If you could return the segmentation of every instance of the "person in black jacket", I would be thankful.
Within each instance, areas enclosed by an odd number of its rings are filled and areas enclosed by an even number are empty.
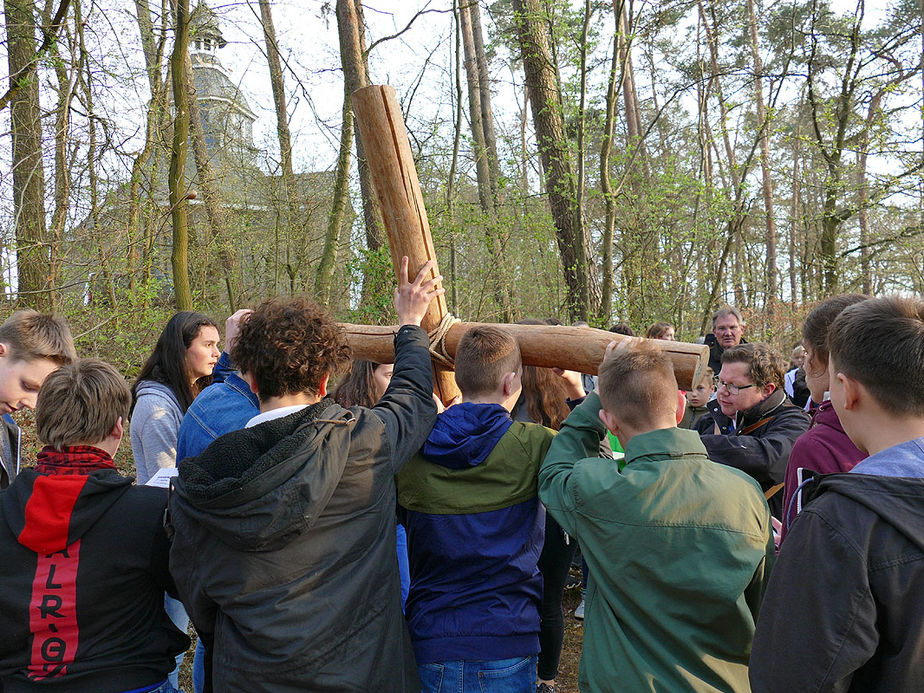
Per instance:
[[[924,682],[924,475],[924,300],[870,299],[844,308],[828,332],[830,399],[846,433],[860,450],[871,454],[849,472],[823,476],[803,486],[803,508],[790,529],[773,572],[759,618],[750,663],[750,681],[754,692],[799,691],[920,691]]]
[[[709,367],[716,373],[720,371],[722,363],[722,355],[725,350],[747,342],[743,338],[745,324],[740,311],[732,305],[726,304],[716,310],[712,317],[713,332],[705,335],[704,342],[710,349]]]
[[[162,693],[176,691],[165,679],[174,666],[174,657],[189,647],[187,635],[176,629],[164,610],[164,591],[175,591],[167,569],[168,542],[162,523],[168,495],[166,489],[132,486],[132,478],[120,476],[111,459],[119,447],[131,399],[127,383],[113,367],[101,361],[85,358],[49,374],[37,397],[37,434],[47,444],[38,456],[36,467],[21,471],[0,498],[0,664],[0,688],[7,693],[41,690],[81,693],[138,690]]]
[[[261,413],[248,422],[247,428],[221,436],[200,455],[183,460],[170,504],[171,526],[175,533],[169,561],[180,596],[206,647],[205,690],[285,693],[299,691],[419,691],[416,665],[401,607],[395,533],[395,474],[426,439],[436,418],[427,334],[418,326],[431,300],[443,293],[440,276],[426,281],[433,263],[426,263],[413,283],[408,283],[405,257],[395,303],[401,327],[395,337],[394,373],[382,399],[373,408],[343,407],[325,396],[329,376],[347,363],[350,353],[341,329],[318,306],[304,299],[265,301],[243,323],[230,357],[259,398]]]
[[[767,344],[755,343],[738,345],[724,351],[717,383],[716,401],[708,403],[711,409],[717,406],[712,431],[703,430],[711,418],[705,415],[700,423],[701,438],[711,460],[740,469],[753,477],[767,494],[771,512],[778,519],[781,515],[781,490],[790,451],[795,440],[810,427],[810,417],[790,402],[783,389],[783,358]]]

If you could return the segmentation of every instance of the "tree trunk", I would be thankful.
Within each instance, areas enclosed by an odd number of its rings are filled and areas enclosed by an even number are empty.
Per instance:
[[[632,35],[633,28],[629,18],[625,0],[614,0],[614,10],[618,18],[619,26],[617,37],[620,42],[620,60],[623,70],[622,88],[628,139],[630,148],[639,148],[639,156],[645,180],[650,180],[651,176],[649,157],[644,138],[644,132],[641,119],[631,55]]]
[[[800,170],[801,162],[801,119],[797,126],[793,149],[792,188],[792,195],[790,213],[789,248],[789,265],[790,301],[794,306],[797,302],[797,295],[796,248],[797,244],[799,219],[801,218],[801,174]]]
[[[479,84],[480,77],[475,50],[475,45],[469,9],[472,3],[465,1],[460,8],[460,24],[463,48],[465,57],[464,61],[468,90],[470,120],[475,152],[476,173],[480,203],[483,211],[490,219],[495,213],[495,201],[492,186],[489,158],[484,132],[483,111],[481,105],[481,92]]]
[[[479,98],[481,109],[481,117],[486,155],[488,160],[491,195],[495,205],[497,204],[499,188],[499,162],[497,150],[495,127],[491,102],[490,83],[487,60],[484,44],[479,2],[475,0],[467,4],[470,19],[478,77]]]
[[[44,199],[44,171],[42,159],[42,135],[38,80],[34,72],[33,58],[36,52],[34,6],[29,0],[3,0],[7,35],[7,48],[11,90],[18,87],[10,102],[12,149],[14,222],[19,297],[40,311],[52,308],[51,296],[47,291],[54,281],[50,271],[47,247]]]
[[[116,305],[115,283],[111,266],[112,249],[107,246],[107,242],[111,244],[113,240],[106,237],[100,225],[99,212],[99,178],[97,168],[98,147],[97,140],[97,119],[95,114],[93,86],[93,70],[85,44],[84,31],[85,24],[81,15],[81,3],[75,3],[75,27],[77,34],[80,63],[77,69],[80,76],[79,80],[84,96],[84,103],[88,118],[88,145],[86,155],[87,159],[90,205],[88,216],[92,240],[96,248],[98,261],[109,304],[114,309]],[[87,278],[92,293],[94,283],[91,276]]]
[[[459,0],[453,0],[454,28],[454,78],[455,82],[453,147],[450,167],[446,189],[446,203],[450,224],[449,242],[450,246],[450,294],[449,303],[454,310],[458,310],[458,302],[456,260],[455,186],[460,146],[462,114],[462,101],[463,95],[461,77],[461,33]]]
[[[346,205],[349,195],[349,176],[352,144],[354,132],[351,92],[345,79],[344,84],[344,99],[342,111],[342,123],[338,159],[335,176],[332,206],[328,221],[322,255],[316,275],[315,292],[318,301],[325,305],[329,303],[340,236]],[[344,52],[345,46],[341,41],[341,62],[345,65],[348,59]],[[342,36],[344,29],[339,27],[342,15],[337,12],[338,30]]]
[[[300,222],[300,213],[299,196],[292,158],[291,138],[289,130],[284,77],[269,0],[259,0],[260,9],[276,117],[276,128],[280,151],[280,157],[285,203],[285,220],[286,236],[290,241],[295,240],[297,250],[294,265],[287,268],[290,275],[304,273],[308,267],[306,262],[308,239],[301,237],[304,232],[304,226]]]
[[[167,32],[161,32],[161,41],[155,41],[153,24],[148,0],[135,0],[136,16],[139,27],[143,52],[149,83],[149,87],[152,93],[156,92],[161,82],[160,69],[160,61],[162,57],[163,41]]]
[[[867,162],[869,151],[870,133],[879,114],[881,100],[884,94],[884,90],[879,90],[872,97],[869,104],[864,128],[861,132],[858,148],[857,176],[858,184],[858,220],[860,232],[860,245],[862,292],[871,295],[873,291],[870,244],[871,240],[867,207],[868,201]]]
[[[617,84],[619,65],[618,43],[614,41],[613,53],[610,68],[606,98],[604,129],[602,136],[600,156],[600,169],[599,174],[601,191],[605,202],[605,221],[602,238],[602,261],[601,272],[602,276],[600,308],[598,314],[598,319],[605,324],[613,318],[613,275],[614,271],[613,252],[616,218],[616,206],[611,179],[610,160],[614,137],[615,111],[618,92]]]
[[[764,204],[766,231],[766,289],[765,306],[768,313],[768,317],[772,318],[778,293],[777,268],[777,235],[774,214],[774,200],[770,162],[769,137],[769,124],[763,99],[762,80],[763,67],[759,52],[756,15],[754,8],[754,0],[747,0],[750,41],[754,71],[755,95],[756,110],[761,152],[762,186]]]
[[[149,257],[150,233],[145,233],[151,225],[142,223],[142,184],[146,175],[153,177],[153,173],[148,171],[148,163],[154,153],[168,114],[167,93],[167,80],[161,77],[161,67],[166,43],[167,31],[161,31],[155,41],[148,0],[136,0],[137,18],[151,93],[146,119],[144,145],[133,161],[129,184],[127,225],[128,229],[128,240],[127,259],[130,287],[134,290],[137,277],[138,247],[142,247],[146,264],[144,274],[149,275],[149,266],[147,261]]]
[[[175,298],[177,310],[192,310],[192,301],[188,271],[188,231],[187,189],[184,176],[187,155],[190,120],[188,91],[190,79],[186,69],[189,35],[189,0],[177,0],[176,7],[175,40],[171,60],[172,83],[175,113],[173,142],[168,179],[170,209],[173,223],[172,253],[171,258]]]
[[[369,85],[365,35],[361,0],[337,0],[336,6],[343,72],[350,93]],[[382,247],[385,237],[365,154],[362,138],[359,132],[354,133],[363,209],[363,213],[366,236],[366,245],[369,250],[376,250]],[[363,295],[366,296],[367,288],[364,281]]]
[[[586,250],[582,216],[579,209],[572,166],[565,133],[561,97],[556,81],[555,68],[549,47],[549,41],[539,0],[513,0],[515,26],[521,50],[526,82],[530,92],[534,125],[545,175],[545,183],[554,222],[567,291],[568,312],[571,320],[586,320],[589,305]]]
[[[60,51],[60,41],[54,47],[54,55],[53,66],[56,77],[57,102],[55,112],[54,137],[54,206],[49,237],[49,255],[50,301],[52,305],[57,305],[59,299],[54,282],[61,272],[61,252],[70,200],[71,176],[68,158],[68,148],[70,140],[70,116],[71,104],[80,72],[77,62],[79,53],[72,40],[69,58]],[[48,24],[52,21],[52,3],[47,0],[42,15],[42,21]]]
[[[476,37],[473,16],[477,11],[477,2],[466,2],[461,5],[459,14],[468,90],[470,118],[475,152],[476,172],[479,201],[485,217],[482,227],[485,234],[486,247],[491,263],[495,269],[490,275],[494,298],[504,322],[512,321],[512,305],[505,281],[508,274],[498,231],[496,204],[497,188],[496,142],[488,144],[487,133],[489,127],[493,137],[493,116],[490,105],[489,85],[480,83],[487,78],[487,69],[479,19],[477,27],[478,33]],[[484,60],[484,69],[479,65]],[[480,45],[481,55],[477,54]]]

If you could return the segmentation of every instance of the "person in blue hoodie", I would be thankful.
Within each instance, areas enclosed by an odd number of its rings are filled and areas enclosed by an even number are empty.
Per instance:
[[[537,472],[555,433],[539,424],[514,422],[510,414],[521,392],[522,363],[516,340],[499,328],[483,326],[467,331],[458,344],[454,372],[463,400],[441,414],[423,447],[396,476],[398,499],[407,529],[411,577],[406,615],[423,691],[535,691],[542,583],[537,563],[542,548],[545,516],[537,497]]]

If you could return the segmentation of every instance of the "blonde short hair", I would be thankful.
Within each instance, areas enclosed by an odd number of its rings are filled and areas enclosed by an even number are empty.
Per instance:
[[[33,310],[20,310],[13,313],[0,327],[0,343],[6,344],[13,359],[30,361],[43,358],[51,360],[61,366],[73,362],[77,357],[69,325],[63,317],[53,314],[41,314]]]
[[[455,359],[455,379],[460,390],[466,398],[493,393],[501,384],[505,375],[510,372],[517,372],[521,366],[521,356],[517,341],[509,333],[498,327],[483,325],[472,328],[463,335],[458,344]]]
[[[91,444],[105,440],[121,416],[126,421],[131,403],[131,390],[122,375],[111,365],[98,359],[87,358],[77,360],[56,370],[47,377],[39,392],[36,407],[36,426],[38,439],[60,451],[65,446],[79,444]]]
[[[604,409],[635,427],[642,427],[651,423],[659,414],[676,413],[677,399],[677,384],[670,358],[664,352],[646,344],[626,350],[614,350],[602,363],[598,372],[598,393]]]

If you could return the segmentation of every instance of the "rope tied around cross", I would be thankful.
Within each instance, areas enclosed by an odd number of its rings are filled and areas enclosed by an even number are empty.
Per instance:
[[[429,351],[433,360],[437,363],[449,369],[454,369],[454,359],[448,352],[446,345],[446,338],[451,328],[462,321],[454,316],[450,313],[446,313],[436,327],[428,332],[429,342]]]

